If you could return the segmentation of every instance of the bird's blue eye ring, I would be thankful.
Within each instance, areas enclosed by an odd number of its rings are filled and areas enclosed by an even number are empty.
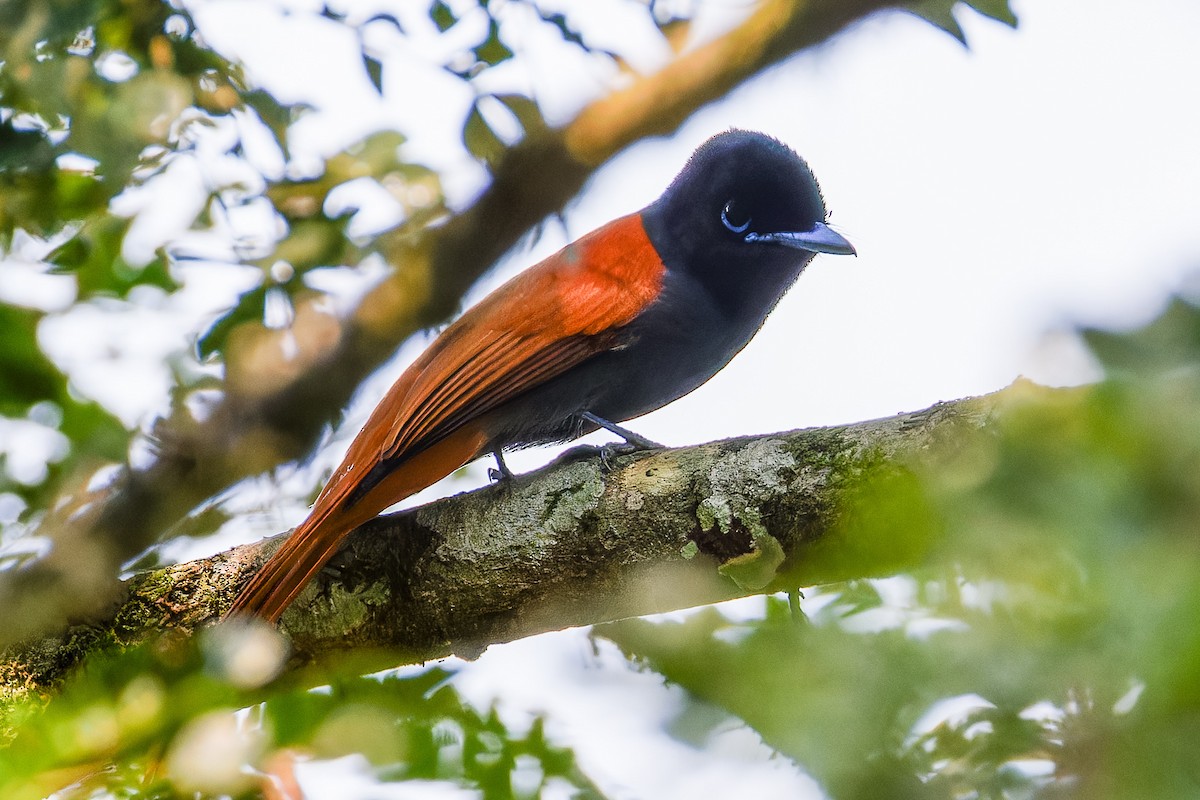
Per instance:
[[[721,213],[721,220],[725,227],[731,231],[739,234],[745,232],[749,227],[751,223],[751,218],[747,215],[742,223],[736,224],[731,220],[731,216],[736,219],[742,216],[737,207],[738,205],[735,200],[730,200],[724,206]]]

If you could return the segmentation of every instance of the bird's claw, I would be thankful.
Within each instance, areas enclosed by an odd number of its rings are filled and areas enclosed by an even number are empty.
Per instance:
[[[617,435],[622,437],[625,441],[621,443],[606,445],[607,448],[617,447],[628,448],[621,451],[620,454],[626,454],[641,450],[664,449],[663,445],[640,435],[629,429],[623,427],[589,412],[583,412],[580,416],[583,421],[590,423]]]
[[[623,445],[629,445],[628,453],[643,450],[665,449],[665,445],[635,434],[627,437]],[[615,443],[620,445],[623,443]]]
[[[504,483],[512,480],[515,476],[508,467],[503,457],[503,452],[501,448],[496,448],[492,453],[496,461],[496,467],[489,468],[487,473],[490,480],[496,483]]]
[[[599,446],[587,444],[579,444],[568,449],[559,454],[552,463],[557,464],[563,464],[576,462],[586,460],[598,456],[601,449]]]
[[[640,451],[657,447],[655,444],[645,448],[639,443],[630,441],[609,443],[598,448],[598,454],[602,470],[608,474],[614,470],[614,459]]]
[[[615,459],[648,449],[633,442],[614,442],[599,446],[587,444],[577,445],[563,452],[555,459],[554,464],[560,464],[571,463],[595,458],[599,460],[601,468],[605,473],[610,473],[616,468]]]

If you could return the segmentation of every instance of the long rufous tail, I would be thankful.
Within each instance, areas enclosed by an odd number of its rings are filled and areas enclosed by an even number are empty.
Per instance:
[[[373,518],[385,509],[434,483],[485,452],[488,437],[477,427],[462,428],[428,448],[414,454],[361,497],[349,501],[361,475],[366,474],[369,465],[354,471],[355,479],[331,483],[318,499],[311,512],[241,590],[225,617],[256,616],[271,622],[277,621],[287,607],[336,552],[344,538],[357,527]],[[342,468],[334,476],[344,474]]]

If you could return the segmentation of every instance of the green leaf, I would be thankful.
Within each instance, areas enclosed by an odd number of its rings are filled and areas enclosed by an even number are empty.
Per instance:
[[[59,429],[71,442],[72,458],[86,457],[120,464],[125,461],[129,443],[129,432],[120,421],[101,405],[92,401],[82,401],[67,397],[63,411],[63,417]]]
[[[285,261],[292,266],[298,276],[313,268],[338,265],[352,248],[345,235],[343,218],[331,219],[324,216],[316,216],[311,218],[291,220],[289,234],[278,243],[273,254],[262,261],[265,267],[278,261]],[[288,281],[289,292],[299,288],[300,284],[294,278]]]
[[[961,26],[955,18],[952,11],[957,4],[957,0],[922,0],[907,7],[910,12],[924,19],[936,27],[952,36],[964,46],[967,46],[966,36]]]
[[[253,110],[272,133],[285,157],[289,154],[288,141],[288,132],[292,124],[312,107],[304,103],[292,104],[282,103],[269,93],[261,89],[252,89],[240,92],[241,100]]]
[[[486,163],[495,163],[507,148],[504,143],[493,131],[480,112],[477,105],[472,106],[465,123],[463,133],[463,141],[468,152],[478,159]]]
[[[55,171],[57,204],[56,213],[60,220],[68,221],[85,219],[105,211],[110,197],[111,187],[106,186],[96,175],[67,170],[59,169]]]
[[[1018,19],[1010,4],[1010,0],[963,0],[964,3],[983,15],[1001,22],[1014,28],[1018,27]]]
[[[440,32],[444,32],[458,22],[458,18],[454,14],[449,5],[441,0],[437,0],[431,6],[429,12],[430,18],[437,27]]]
[[[965,32],[953,14],[954,9],[961,4],[971,8],[982,15],[1001,22],[1015,28],[1018,23],[1018,18],[1012,10],[1008,0],[956,0],[921,0],[906,7],[910,12],[924,19],[952,36],[962,44],[968,47]]]
[[[1156,374],[1183,369],[1196,369],[1200,361],[1200,308],[1192,302],[1177,298],[1171,301],[1159,317],[1144,327],[1131,332],[1118,333],[1096,329],[1085,329],[1082,333],[1085,342],[1107,371],[1115,377],[1132,377],[1147,378]]]
[[[41,312],[0,303],[0,341],[4,342],[0,350],[0,414],[22,417],[31,405],[44,400],[58,400],[65,392],[65,378],[55,365],[44,355],[37,339],[37,326],[43,316]]]
[[[536,101],[526,96],[517,94],[499,94],[493,96],[513,113],[516,117],[527,135],[546,129],[546,122]]]
[[[364,53],[362,53],[362,60],[365,70],[372,84],[380,95],[383,95],[382,80],[382,63],[377,59]]]
[[[54,147],[42,131],[34,129],[18,129],[14,127],[11,118],[0,120],[0,176],[10,172],[35,172],[47,170],[54,164]]]
[[[499,26],[495,19],[490,19],[487,37],[481,44],[475,47],[473,51],[477,61],[493,66],[514,57],[514,52],[502,42],[500,36]]]
[[[734,581],[739,587],[749,590],[762,590],[775,579],[779,567],[785,560],[785,554],[778,540],[761,530],[761,523],[750,523],[750,533],[753,544],[751,551],[727,560],[718,567],[718,573]]]

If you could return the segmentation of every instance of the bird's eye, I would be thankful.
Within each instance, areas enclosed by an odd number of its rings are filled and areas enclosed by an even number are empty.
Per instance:
[[[748,213],[742,210],[741,204],[734,200],[730,200],[725,205],[721,213],[721,220],[725,226],[731,231],[739,234],[745,232],[749,227],[751,223],[751,218]]]

